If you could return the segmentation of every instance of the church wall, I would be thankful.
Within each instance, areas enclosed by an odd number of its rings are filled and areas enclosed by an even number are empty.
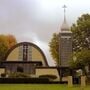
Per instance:
[[[41,61],[44,67],[46,64],[44,63],[46,63],[42,55],[39,51],[39,50],[33,47],[31,47],[32,51],[31,49],[31,55],[30,53],[31,57],[30,55],[31,58],[29,59],[32,59],[27,61]],[[16,47],[14,50],[13,49],[9,55],[8,54],[7,61],[23,61],[23,60],[19,58],[19,54],[20,56],[19,52],[20,54],[19,47]]]
[[[60,81],[59,75],[57,69],[55,68],[36,68],[36,76],[45,75],[53,75],[57,76],[57,80],[56,78],[55,81]]]
[[[45,62],[43,57],[39,51],[33,47],[32,48],[32,61],[41,61],[43,65],[44,66],[45,66]]]
[[[20,63],[22,64],[18,63],[7,63],[2,65],[5,66],[6,70],[7,75],[8,74],[12,72],[18,72],[17,69],[19,67],[21,67],[22,68],[24,73],[31,74],[35,74],[35,68],[34,64],[26,63],[27,64],[22,63],[24,64]]]
[[[1,74],[4,73],[5,73],[5,68],[0,68],[0,76],[1,78]]]
[[[18,47],[14,49],[9,55],[7,59],[7,61],[17,61],[18,59],[19,52],[19,48]]]

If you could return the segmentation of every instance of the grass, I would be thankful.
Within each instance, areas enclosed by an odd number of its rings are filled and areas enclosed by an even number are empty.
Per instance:
[[[68,85],[54,84],[0,84],[0,90],[90,90],[90,86],[87,86],[82,88],[79,86],[68,87]]]

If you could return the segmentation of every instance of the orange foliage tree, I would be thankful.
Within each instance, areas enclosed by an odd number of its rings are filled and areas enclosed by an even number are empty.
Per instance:
[[[17,41],[16,38],[12,35],[0,35],[0,61],[3,60],[8,49],[9,49],[14,45],[18,42]]]
[[[17,43],[17,42],[16,38],[12,35],[7,35],[6,38],[7,36],[8,46],[8,50],[10,48]]]

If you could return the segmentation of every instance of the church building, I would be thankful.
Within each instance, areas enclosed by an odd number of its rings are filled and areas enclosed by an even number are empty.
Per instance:
[[[65,71],[63,70],[69,69],[67,68],[69,65],[69,61],[71,57],[72,53],[72,33],[69,29],[69,27],[66,21],[65,10],[66,6],[64,6],[64,21],[61,27],[61,30],[59,34],[59,57],[58,68],[57,66],[55,67],[50,67],[48,64],[46,57],[44,53],[38,46],[33,43],[29,42],[24,42],[18,43],[9,49],[8,52],[7,52],[4,60],[0,62],[0,77],[2,73],[4,73],[8,75],[12,73],[18,72],[22,72],[26,74],[28,74],[33,77],[34,76],[39,78],[41,75],[56,76],[56,79],[53,81],[61,81],[59,80],[64,81],[62,80],[67,81],[67,78],[63,78],[63,74],[62,71],[64,71],[65,74]]]
[[[30,42],[23,42],[19,43],[10,48],[6,54],[6,56],[4,60],[0,62],[0,77],[1,75],[1,74],[5,73],[7,76],[6,75],[7,79],[11,73],[12,75],[14,72],[14,74],[18,72],[20,72],[30,76],[30,78],[38,78],[43,75],[54,76],[56,77],[55,81],[59,81],[59,75],[58,71],[56,67],[49,67],[46,57],[42,50],[35,44]]]

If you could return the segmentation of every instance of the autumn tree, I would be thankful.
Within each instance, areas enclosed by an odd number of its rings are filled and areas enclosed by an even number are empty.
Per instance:
[[[4,59],[6,53],[9,48],[17,43],[15,37],[12,35],[0,35],[0,61]]]
[[[10,48],[17,43],[17,42],[16,38],[12,35],[8,35],[6,36],[7,38],[8,44],[8,48]]]
[[[8,43],[5,36],[4,35],[0,35],[0,61],[3,60],[6,53],[8,49]]]

